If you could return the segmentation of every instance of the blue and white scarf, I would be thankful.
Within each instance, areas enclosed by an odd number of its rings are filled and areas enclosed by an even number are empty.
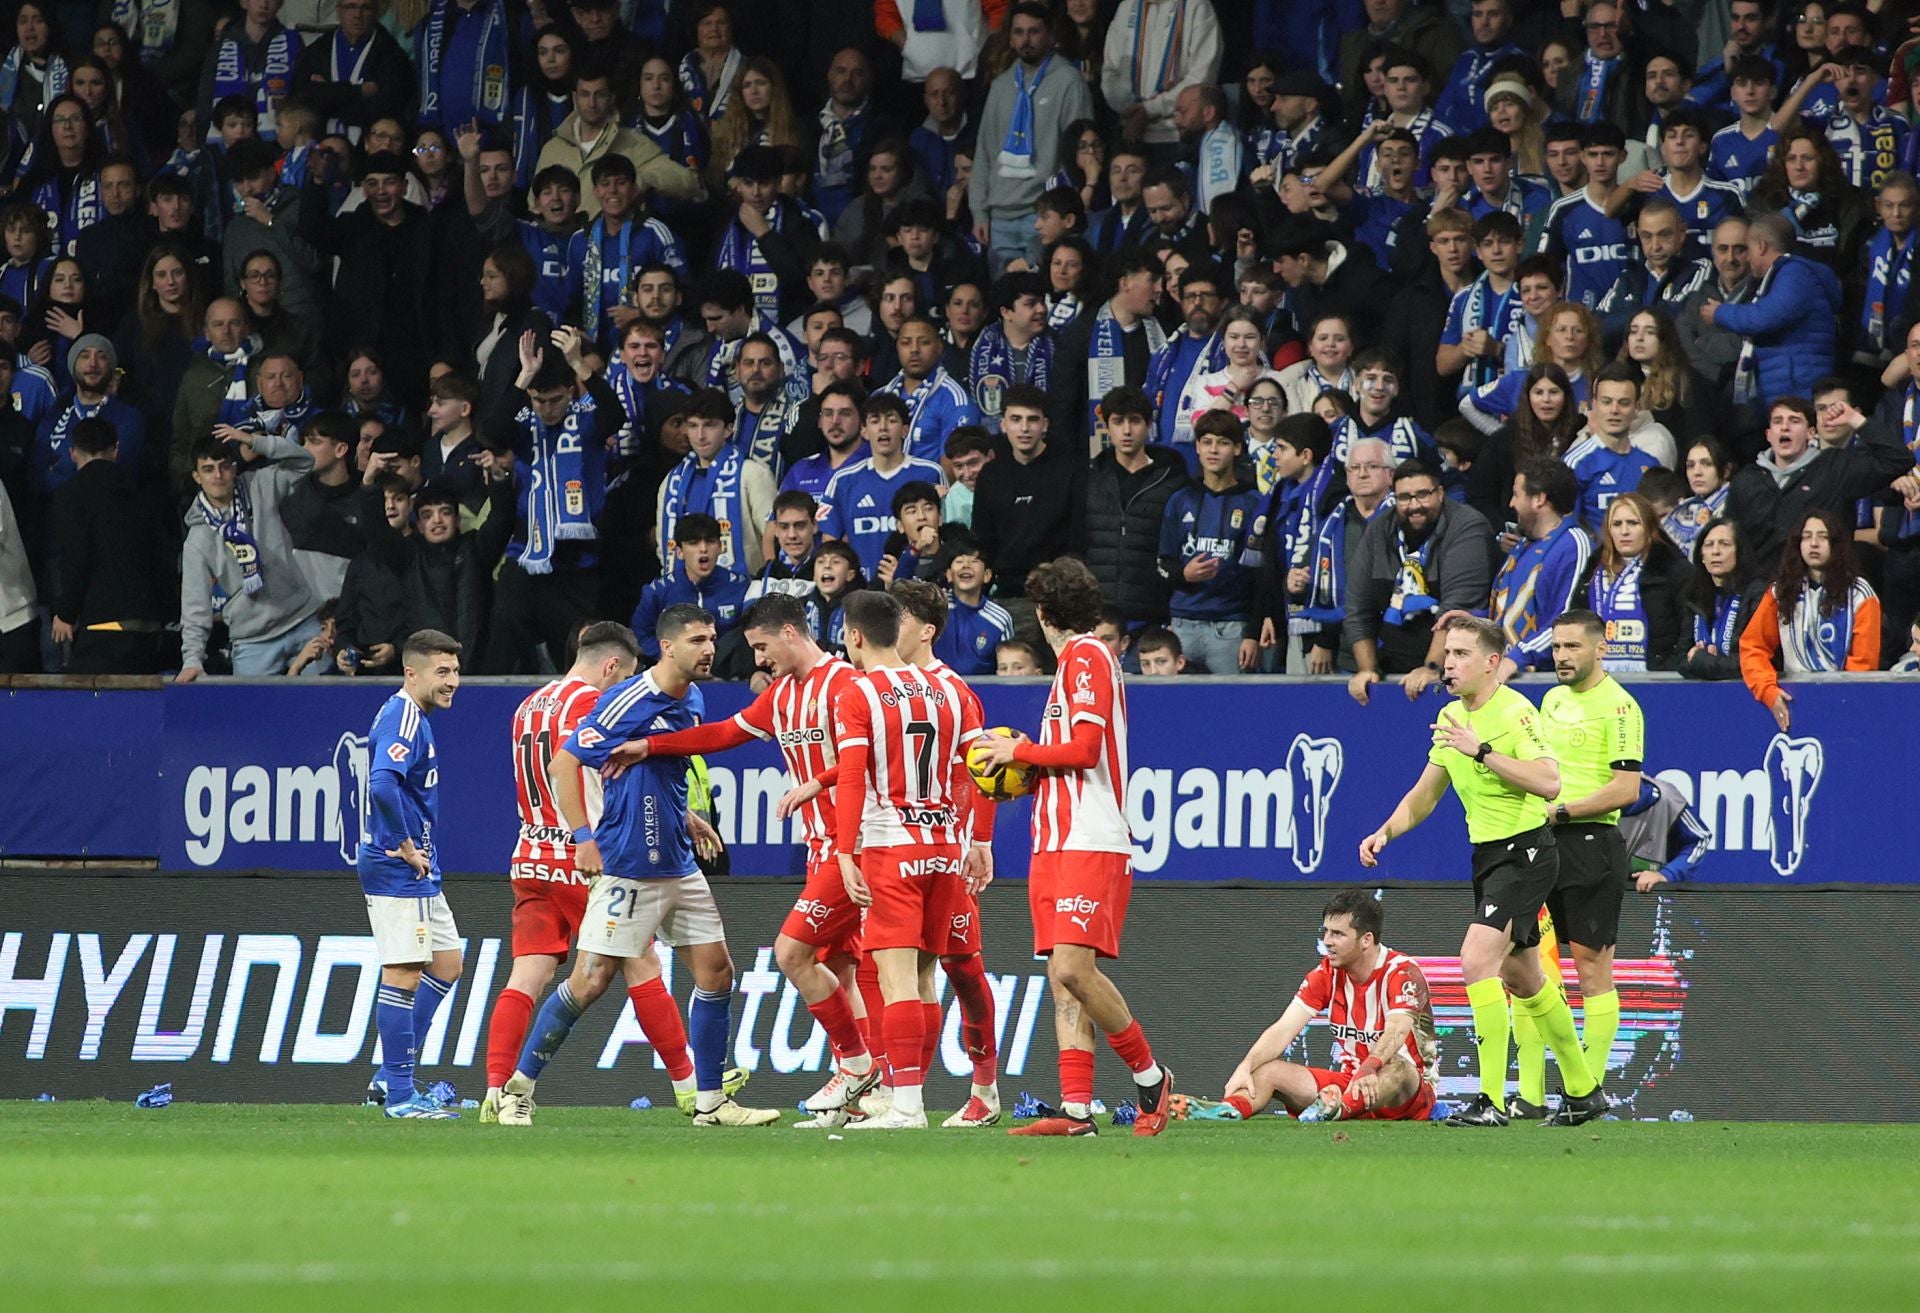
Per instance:
[[[262,399],[257,395],[248,399],[245,416],[236,426],[244,431],[285,436],[297,440],[300,423],[315,410],[310,389],[303,385],[301,394],[287,407],[273,408],[265,406]]]
[[[99,174],[90,170],[74,174],[70,186],[64,186],[58,174],[48,176],[33,192],[33,203],[55,219],[55,251],[59,254],[71,254],[79,233],[105,217],[105,211],[99,195]]]
[[[693,111],[701,115],[710,123],[725,115],[742,60],[738,49],[729,49],[716,85],[709,88],[698,51],[690,51],[681,61],[678,72],[680,84]]]
[[[364,406],[350,397],[343,401],[342,408],[348,414],[356,418],[369,417],[378,419],[389,428],[401,427],[406,424],[407,416],[403,406],[388,396],[383,395],[372,406]]]
[[[81,421],[97,417],[106,406],[105,400],[90,406],[82,402],[76,396],[58,412],[40,455],[48,469],[64,469],[69,475],[72,471],[71,446],[74,429]]]
[[[804,351],[787,332],[763,316],[751,330],[766,334],[774,343],[782,364],[784,395],[796,404],[803,404],[810,394],[811,372],[803,366]],[[744,394],[734,372],[734,364],[745,337],[731,341],[714,340],[709,348],[703,377],[705,386],[724,388],[732,404],[738,407]]]
[[[1036,90],[1050,69],[1052,58],[1050,53],[1029,76],[1024,61],[1016,60],[1013,66],[1014,104],[1007,131],[996,160],[996,171],[1003,178],[1024,180],[1035,177],[1034,153],[1035,149],[1034,134],[1035,123],[1034,98]]]
[[[747,277],[759,319],[777,322],[780,306],[780,280],[761,248],[759,241],[736,217],[731,220],[722,236],[716,259],[716,268],[736,270]],[[786,199],[777,199],[767,213],[766,218],[772,232],[784,231]]]
[[[1345,393],[1351,397],[1357,396],[1357,381],[1351,367],[1345,368],[1337,380],[1330,380],[1318,368],[1317,363],[1310,359],[1305,362],[1304,378],[1311,391],[1311,395],[1316,398],[1323,392],[1331,390]]]
[[[1840,109],[1826,122],[1825,131],[1840,160],[1844,174],[1853,185],[1874,192],[1895,165],[1901,140],[1896,117],[1883,106],[1875,105],[1866,121],[1856,119]]]
[[[1588,588],[1588,605],[1606,622],[1607,652],[1602,664],[1607,671],[1637,671],[1646,669],[1649,649],[1648,619],[1641,586],[1644,558],[1637,557],[1627,561],[1618,574],[1610,576],[1600,570],[1595,571]]]
[[[1693,621],[1694,643],[1710,645],[1719,655],[1731,655],[1735,654],[1740,618],[1744,609],[1744,598],[1740,593],[1728,590],[1716,592],[1714,617],[1710,626],[1705,617],[1695,614]]]
[[[1758,393],[1757,350],[1753,337],[1745,337],[1735,364],[1732,386],[1732,400],[1739,405],[1746,405],[1755,400]],[[1786,261],[1794,257],[1783,254],[1777,258],[1756,286],[1751,300],[1756,303],[1765,295],[1775,275]]]
[[[1782,617],[1780,635],[1787,673],[1843,671],[1849,656],[1856,609],[1872,593],[1865,581],[1855,580],[1851,594],[1826,614],[1825,609],[1827,602],[1824,587],[1807,578],[1803,583],[1791,617]]]
[[[1712,517],[1720,513],[1730,492],[1730,484],[1724,484],[1706,497],[1690,496],[1682,500],[1662,520],[1662,528],[1689,560],[1693,559],[1694,545],[1701,532]]]
[[[266,142],[276,142],[275,113],[277,106],[291,93],[293,66],[302,49],[302,40],[293,30],[282,27],[268,38],[264,61],[257,78],[249,74],[242,45],[243,25],[236,23],[231,34],[222,39],[214,54],[213,99],[217,101],[231,95],[251,95],[255,105],[257,135]],[[208,141],[218,139],[217,126],[208,123]]]
[[[331,80],[337,85],[358,85],[362,83],[365,66],[376,39],[377,31],[370,31],[356,48],[337,27],[329,43]],[[361,128],[336,118],[328,121],[326,131],[330,133],[344,133],[353,144],[358,144],[362,134]]]
[[[237,350],[231,353],[218,352],[204,336],[194,338],[190,348],[228,371],[229,381],[218,412],[217,422],[237,427],[248,419],[250,414],[248,373],[250,357],[264,345],[256,333],[248,336]]]
[[[1409,547],[1404,526],[1396,526],[1394,538],[1400,561],[1389,602],[1383,616],[1383,624],[1399,627],[1423,614],[1437,610],[1439,602],[1428,590],[1427,570],[1429,557],[1438,532],[1430,531],[1424,541],[1416,547]]]
[[[1078,318],[1084,307],[1079,297],[1070,293],[1051,293],[1047,296],[1048,312],[1048,327],[1057,332]]]
[[[598,342],[603,312],[601,304],[605,286],[606,258],[602,245],[607,240],[607,225],[605,216],[595,218],[589,227],[584,245],[582,311],[583,327],[589,341]],[[629,215],[615,236],[614,258],[620,287],[625,288],[631,275],[630,264],[631,238],[640,219]]]
[[[1132,55],[1129,68],[1130,86],[1133,101],[1139,102],[1166,91],[1177,76],[1175,70],[1181,47],[1188,0],[1171,0],[1174,10],[1163,46],[1155,60],[1146,49],[1147,16],[1151,7],[1147,0],[1142,0],[1130,10],[1133,29],[1130,40]],[[1154,68],[1153,76],[1148,78],[1149,65]]]
[[[1608,92],[1613,78],[1618,72],[1622,61],[1619,56],[1604,60],[1597,59],[1590,50],[1584,53],[1574,119],[1585,126],[1597,123],[1606,117]]]
[[[842,118],[834,114],[835,104],[830,98],[818,113],[820,132],[816,154],[815,199],[821,189],[838,188],[851,188],[855,187],[856,140],[857,132],[862,131],[870,111],[870,102],[864,103]]]
[[[989,426],[997,430],[1005,391],[1009,387],[1028,383],[1045,391],[1050,389],[1053,348],[1052,336],[1044,331],[1029,342],[1026,353],[1024,375],[1017,365],[1002,326],[996,323],[984,327],[973,344],[969,360],[973,396]]]
[[[1347,496],[1329,515],[1314,538],[1311,550],[1309,592],[1296,613],[1319,626],[1338,625],[1344,622],[1347,579],[1345,556],[1348,511],[1356,508],[1352,496]],[[1393,510],[1393,499],[1389,494],[1376,509],[1375,515]]]
[[[1464,371],[1457,396],[1462,398],[1499,377],[1504,369],[1504,344],[1512,334],[1525,313],[1518,291],[1518,281],[1511,281],[1506,292],[1496,295],[1492,289],[1491,275],[1483,273],[1465,289],[1468,298],[1461,325],[1464,332],[1483,328],[1502,344],[1501,352],[1472,358]]]
[[[746,509],[742,500],[741,478],[743,455],[737,443],[729,442],[722,447],[713,464],[703,470],[696,455],[690,452],[667,476],[660,529],[662,544],[671,544],[675,539],[678,521],[687,514],[707,513],[720,523],[722,534],[719,564],[726,569],[744,573],[748,567]]]
[[[1912,229],[1908,232],[1904,246],[1896,248],[1892,234],[1882,227],[1875,234],[1868,248],[1868,266],[1866,288],[1862,311],[1863,347],[1877,354],[1889,349],[1885,331],[1890,313],[1897,320],[1904,311],[1908,297],[1916,235]]]
[[[110,11],[111,20],[137,43],[142,62],[149,64],[171,53],[176,42],[180,11],[179,0],[113,0]]]
[[[11,111],[20,88],[24,57],[21,49],[16,45],[0,64],[0,109]],[[63,92],[68,85],[69,69],[59,53],[50,53],[44,67],[42,105],[48,102]]]
[[[1126,384],[1125,332],[1114,317],[1110,302],[1101,307],[1095,318],[1089,340],[1088,352],[1086,413],[1089,431],[1098,432],[1097,407],[1108,391]],[[1166,333],[1151,314],[1138,321],[1137,330],[1145,333],[1150,359],[1166,345]]]
[[[511,26],[504,0],[487,0],[477,44],[478,55],[471,70],[470,104],[485,114],[489,125],[501,122],[508,102]],[[450,10],[455,0],[436,0],[415,40],[418,55],[419,99],[418,119],[423,123],[439,123],[443,110],[439,89],[443,70]]]
[[[248,595],[258,594],[266,584],[259,545],[252,531],[253,515],[246,478],[237,478],[235,486],[233,507],[223,512],[214,507],[203,492],[196,497],[194,504],[204,523],[214,531],[243,572],[243,592]]]
[[[597,540],[598,531],[593,519],[602,490],[590,486],[586,446],[594,440],[588,428],[597,413],[591,397],[572,401],[565,419],[557,427],[544,424],[530,406],[523,407],[514,419],[530,439],[524,476],[526,533],[517,562],[530,576],[553,573],[556,548],[563,541]]]
[[[1189,364],[1185,378],[1175,379],[1173,374],[1178,365],[1178,351],[1170,349],[1155,354],[1150,363],[1144,392],[1159,410],[1170,395],[1177,407],[1171,440],[1178,445],[1190,445],[1193,441],[1193,409],[1181,402],[1194,391],[1196,380],[1203,376],[1226,368],[1225,350],[1221,335],[1215,331]],[[1178,337],[1172,343],[1178,345]]]

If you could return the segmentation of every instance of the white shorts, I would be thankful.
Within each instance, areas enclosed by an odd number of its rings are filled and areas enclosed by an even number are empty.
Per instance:
[[[725,941],[724,925],[705,874],[697,873],[677,879],[637,880],[603,874],[595,881],[580,927],[577,947],[582,951],[618,958],[637,957],[648,951],[649,942],[656,938],[673,948]]]
[[[366,896],[368,916],[382,965],[409,965],[427,963],[434,952],[460,949],[458,931],[444,894],[430,897]]]

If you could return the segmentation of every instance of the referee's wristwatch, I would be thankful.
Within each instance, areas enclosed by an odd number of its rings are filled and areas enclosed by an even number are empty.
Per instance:
[[[1555,824],[1562,825],[1569,823],[1571,819],[1567,804],[1559,803],[1553,810],[1553,819]]]
[[[1485,759],[1493,750],[1491,743],[1483,742],[1480,747],[1473,756],[1474,763],[1484,765]]]

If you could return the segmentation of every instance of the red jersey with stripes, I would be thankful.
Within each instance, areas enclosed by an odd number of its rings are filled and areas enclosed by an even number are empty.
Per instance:
[[[1404,1053],[1430,1080],[1437,1060],[1437,1045],[1429,988],[1422,969],[1414,959],[1382,945],[1376,947],[1374,968],[1363,982],[1324,959],[1306,976],[1295,997],[1318,1012],[1327,1012],[1332,1034],[1335,1066],[1350,1076],[1369,1055],[1372,1045],[1378,1041],[1391,1012],[1413,1012],[1413,1029],[1405,1042]],[[1394,1055],[1382,1055],[1383,1062]]]
[[[1126,699],[1119,664],[1109,648],[1089,633],[1072,637],[1060,652],[1057,670],[1046,704],[1039,743],[1044,746],[1070,743],[1075,725],[1085,721],[1101,728],[1100,755],[1090,768],[1041,771],[1036,782],[1032,818],[1034,852],[1085,851],[1130,853],[1132,845],[1126,810],[1128,772]]]
[[[860,787],[865,791],[858,836],[861,848],[913,845],[959,845],[964,808],[955,800],[955,783],[968,779],[962,761],[965,750],[982,733],[979,703],[962,696],[955,680],[919,669],[875,669],[856,675],[836,700],[836,741],[842,754],[857,746],[869,751],[864,780],[841,779],[836,788]]]
[[[512,724],[514,774],[520,831],[512,859],[514,878],[554,878],[544,874],[520,875],[527,863],[557,865],[570,873],[575,854],[570,829],[559,811],[548,775],[553,755],[566,744],[573,731],[594,710],[602,691],[583,680],[564,676],[545,685],[524,700],[515,713]],[[597,771],[580,772],[590,825],[596,822],[602,809],[601,780]]]
[[[752,703],[733,718],[736,726],[757,738],[778,744],[794,783],[804,783],[831,769],[837,760],[833,729],[833,707],[838,695],[858,676],[853,666],[843,659],[829,654],[804,675],[780,676]],[[808,802],[798,813],[806,842],[821,861],[834,853],[832,810],[824,794]]]

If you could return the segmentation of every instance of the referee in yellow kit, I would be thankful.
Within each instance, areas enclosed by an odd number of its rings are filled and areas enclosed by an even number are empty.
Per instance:
[[[1541,735],[1538,712],[1520,693],[1498,682],[1497,672],[1506,644],[1502,629],[1486,620],[1461,616],[1448,623],[1443,645],[1442,682],[1457,696],[1432,726],[1433,744],[1420,777],[1383,826],[1360,843],[1361,865],[1375,867],[1381,849],[1428,818],[1450,784],[1461,799],[1473,848],[1474,916],[1459,951],[1462,973],[1477,1035],[1481,1093],[1446,1122],[1453,1126],[1502,1127],[1509,1125],[1505,1097],[1510,1040],[1507,994],[1511,990],[1515,1008],[1530,1017],[1558,1059],[1567,1096],[1552,1124],[1576,1125],[1606,1112],[1607,1104],[1588,1071],[1564,992],[1544,975],[1537,951],[1539,910],[1555,889],[1558,871],[1553,829],[1543,819],[1544,802],[1561,794],[1561,773]]]
[[[1590,1074],[1603,1083],[1619,1021],[1619,1003],[1612,972],[1622,902],[1630,879],[1630,858],[1618,824],[1622,809],[1639,798],[1645,742],[1644,717],[1638,702],[1606,671],[1606,623],[1592,610],[1575,609],[1554,620],[1552,654],[1559,686],[1547,691],[1541,705],[1545,742],[1560,766],[1561,789],[1549,810],[1559,854],[1559,878],[1547,904],[1559,936],[1571,946],[1583,1001],[1581,1036]]]

